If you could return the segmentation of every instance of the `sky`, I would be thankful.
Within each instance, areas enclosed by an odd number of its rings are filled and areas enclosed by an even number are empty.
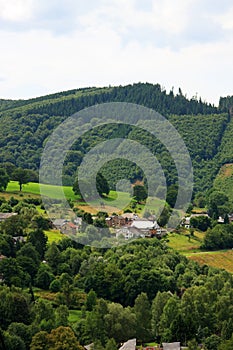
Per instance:
[[[176,93],[179,87],[190,98],[196,95],[209,102],[217,104],[220,96],[233,95],[233,0],[85,0],[0,0],[0,98],[23,99],[76,88],[123,85],[141,82],[158,83],[168,91],[173,88]]]

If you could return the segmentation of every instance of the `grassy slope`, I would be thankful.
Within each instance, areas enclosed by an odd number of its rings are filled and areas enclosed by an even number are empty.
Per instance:
[[[55,199],[59,199],[58,190],[59,187],[45,184],[33,183],[29,183],[24,185],[23,186],[23,193],[30,193],[34,195],[40,195],[40,185],[47,192],[48,196]],[[14,193],[19,194],[19,186],[17,182],[15,181],[11,181],[8,185],[7,190],[5,191]],[[66,197],[71,199],[74,200],[80,198],[74,194],[72,190],[72,187],[66,186],[63,187]]]
[[[99,200],[94,200],[89,203],[94,207],[89,207],[86,202],[80,201],[80,197],[75,195],[72,190],[72,186],[65,186],[63,187],[66,198],[76,201],[76,206],[77,206],[84,210],[93,214],[95,214],[99,211],[104,210],[108,212],[109,214],[114,212],[121,213],[123,209],[127,208],[131,200],[128,193],[120,192],[118,194],[114,191],[110,191],[109,196],[102,201],[106,204],[103,208]],[[15,197],[25,195],[33,195],[40,196],[40,185],[50,198],[59,199],[59,187],[51,185],[35,183],[30,183],[23,185],[23,190],[21,194],[19,191],[19,184],[15,181],[11,181],[8,185],[7,189],[4,196],[11,197],[13,194]],[[147,208],[150,210],[155,210],[163,206],[164,202],[158,199],[149,198]],[[136,208],[140,211],[143,210],[143,205],[140,205]]]
[[[221,268],[226,270],[231,273],[233,273],[233,253],[232,249],[227,251],[206,252],[194,253],[188,255],[189,258],[197,262],[202,265],[206,264],[217,268]]]
[[[172,233],[168,234],[168,240],[169,238],[168,246],[178,251],[183,254],[188,258],[195,261],[201,265],[207,265],[218,268],[222,268],[231,273],[233,273],[233,250],[228,250],[214,251],[206,252],[200,251],[200,246],[205,234],[197,231],[195,231],[195,237],[191,237],[189,241],[188,231],[184,231],[180,234]]]
[[[54,242],[58,242],[59,241],[65,237],[64,234],[60,233],[60,231],[58,230],[47,230],[43,232],[47,235],[48,239],[49,244],[50,243]]]
[[[169,243],[168,241],[168,246],[180,252],[181,253],[186,255],[186,254],[190,253],[190,251],[194,252],[199,251],[200,246],[202,242],[203,236],[204,238],[204,233],[202,233],[195,231],[195,233],[194,237],[190,237],[190,239],[188,235],[190,233],[187,231],[183,231],[183,232],[179,234],[175,233],[169,233],[168,236]]]

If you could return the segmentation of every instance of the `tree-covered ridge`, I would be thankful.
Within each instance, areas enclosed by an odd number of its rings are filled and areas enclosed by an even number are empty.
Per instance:
[[[218,108],[195,97],[188,99],[179,88],[179,94],[174,94],[173,90],[168,92],[158,84],[140,83],[136,84],[116,87],[76,89],[44,96],[27,100],[10,101],[7,105],[7,100],[2,100],[2,110],[10,108],[14,110],[15,112],[24,109],[29,113],[37,113],[41,114],[46,113],[50,115],[58,115],[60,114],[68,116],[83,108],[97,103],[112,102],[125,102],[136,103],[154,109],[160,113],[167,115],[172,114],[176,114],[180,115],[185,114],[199,114],[218,113]]]
[[[63,99],[63,100],[67,98],[68,100],[74,98],[78,98],[82,96],[101,93],[105,91],[107,89],[105,88],[93,88],[89,87],[91,88],[84,88],[69,90],[38,97],[25,100],[21,99],[17,100],[8,100],[0,99],[0,111],[5,111],[11,109],[18,110],[16,109],[23,107],[24,105],[26,110],[30,109],[33,106],[37,106],[41,104],[41,101],[43,106],[45,102],[46,103],[50,104],[53,100],[53,102]]]

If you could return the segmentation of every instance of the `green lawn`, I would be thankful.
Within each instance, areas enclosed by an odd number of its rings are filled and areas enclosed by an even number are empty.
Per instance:
[[[188,235],[183,233],[178,234],[176,233],[169,233],[167,237],[169,241],[168,246],[178,251],[183,253],[187,253],[191,251],[198,251],[202,242],[203,236],[204,238],[204,233],[196,232],[195,231],[195,236],[190,238],[190,240]]]
[[[109,213],[118,212],[116,213],[122,212],[126,209],[130,209],[138,213],[143,213],[145,206],[144,204],[137,204],[135,209],[130,208],[130,203],[132,199],[128,193],[124,192],[120,192],[110,191],[109,195],[100,200],[100,199],[90,201],[90,205],[89,210],[87,203],[80,200],[80,197],[74,194],[71,186],[64,186],[63,188],[66,198],[72,200],[76,202],[76,206],[90,212],[95,215],[98,211],[105,210]],[[51,198],[56,199],[60,199],[61,197],[60,187],[52,185],[35,183],[30,182],[30,183],[23,185],[22,193],[19,191],[19,187],[18,182],[14,181],[10,181],[6,190],[5,194],[9,196],[20,196],[31,195],[40,196],[40,186],[42,189],[44,194]],[[157,213],[159,208],[163,208],[165,202],[159,199],[151,197],[147,199],[147,203],[146,208],[151,211]],[[105,203],[103,207],[101,203]]]
[[[23,185],[23,188],[22,193],[31,193],[33,194],[40,195],[40,186],[41,186],[44,192],[48,194],[46,195],[51,198],[58,199],[60,198],[60,190],[59,192],[60,187],[58,186],[44,184],[34,183],[30,182],[30,183]],[[63,188],[66,198],[71,198],[69,199],[75,200],[79,198],[79,197],[75,195],[73,191],[71,186],[64,186]],[[6,190],[8,192],[16,193],[19,194],[19,187],[18,182],[14,181],[10,181]]]
[[[65,237],[67,237],[63,234],[59,232],[61,231],[57,230],[46,230],[48,231],[44,231],[44,232],[48,238],[48,242],[50,243],[54,242],[58,242],[59,241]]]
[[[81,318],[82,312],[81,310],[69,310],[69,315],[68,320],[70,323],[74,323],[78,321]]]

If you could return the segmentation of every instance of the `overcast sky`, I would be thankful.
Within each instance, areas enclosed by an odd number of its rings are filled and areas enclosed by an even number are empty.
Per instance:
[[[233,95],[233,0],[227,0],[32,0],[0,0],[0,98],[27,98],[75,88],[93,86],[124,85],[129,83],[142,82],[159,83],[169,91],[173,86],[175,93],[179,87],[190,97],[197,95],[208,101],[218,104],[219,96]]]

